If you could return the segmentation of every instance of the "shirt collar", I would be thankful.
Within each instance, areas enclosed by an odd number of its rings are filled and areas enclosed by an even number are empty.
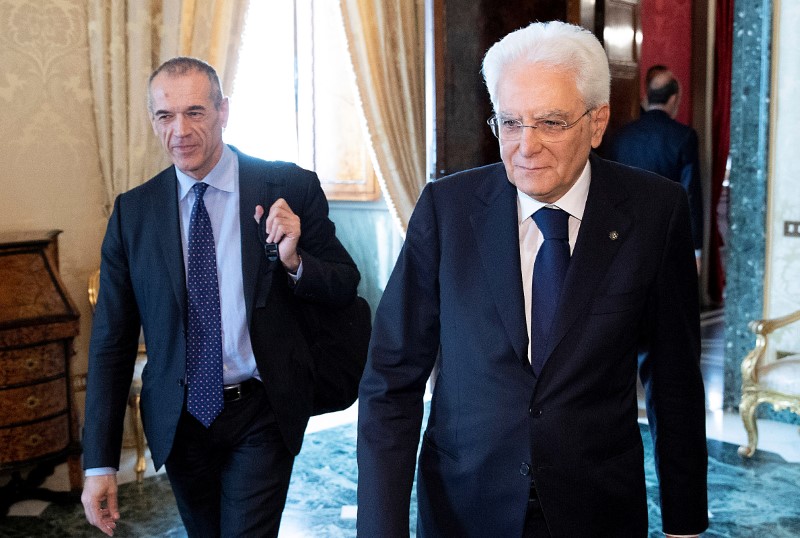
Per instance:
[[[554,206],[565,211],[578,220],[582,220],[588,195],[589,187],[591,180],[591,170],[589,161],[587,160],[586,164],[578,179],[572,187],[558,200],[550,205],[536,200],[521,191],[517,188],[518,198],[518,223],[521,225],[524,220],[530,217],[536,211],[546,206]]]
[[[223,144],[223,151],[219,161],[214,167],[201,181],[208,184],[216,189],[228,192],[235,192],[236,188],[235,179],[236,179],[235,168],[237,162],[235,153],[225,144]],[[176,167],[175,169],[178,180],[179,190],[179,200],[183,200],[190,190],[199,181],[184,173]]]

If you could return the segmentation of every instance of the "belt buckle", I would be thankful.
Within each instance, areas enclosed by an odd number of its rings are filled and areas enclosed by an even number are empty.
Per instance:
[[[226,399],[230,402],[236,401],[240,400],[243,396],[242,389],[242,383],[237,384],[225,387],[224,392],[230,394]]]

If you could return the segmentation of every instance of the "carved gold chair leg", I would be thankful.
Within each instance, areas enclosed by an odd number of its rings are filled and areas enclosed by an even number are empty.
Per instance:
[[[774,411],[789,410],[800,416],[800,352],[784,352],[779,357],[776,349],[771,349],[770,336],[777,330],[800,321],[800,309],[784,316],[770,319],[754,320],[747,325],[756,336],[756,346],[746,355],[741,364],[742,384],[742,395],[740,403],[740,413],[748,438],[748,444],[739,448],[738,452],[741,457],[751,457],[755,453],[758,442],[758,432],[755,412],[760,404],[769,404]]]
[[[739,406],[740,414],[748,437],[747,446],[740,446],[738,450],[739,456],[746,457],[752,457],[755,453],[758,442],[758,429],[756,419],[756,412],[758,405],[757,396],[745,393],[742,398]]]
[[[136,479],[140,484],[143,481],[144,473],[146,469],[145,448],[145,439],[141,417],[140,404],[140,393],[134,393],[129,396],[130,418],[130,423],[134,434],[135,446],[137,456],[135,465]]]

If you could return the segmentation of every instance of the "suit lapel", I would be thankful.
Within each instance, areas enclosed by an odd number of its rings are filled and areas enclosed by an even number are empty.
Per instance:
[[[498,164],[494,171],[489,172],[482,190],[475,193],[481,203],[479,208],[471,214],[470,219],[482,266],[487,275],[486,279],[491,291],[491,296],[516,355],[526,370],[530,370],[527,354],[528,334],[527,334],[520,264],[516,195],[516,190],[507,179],[504,168]]]
[[[595,293],[601,281],[605,276],[612,261],[631,229],[633,223],[621,205],[628,194],[614,187],[614,178],[610,176],[602,161],[591,156],[591,167],[592,179],[582,222],[567,274],[558,310],[553,322],[554,333],[550,337],[546,358],[550,355],[580,315],[591,303],[590,299]]]
[[[186,300],[186,280],[182,249],[182,242],[180,228],[180,220],[178,204],[177,179],[174,166],[170,166],[158,177],[158,195],[151,198],[151,206],[154,218],[160,223],[159,228],[161,232],[158,242],[161,248],[162,258],[168,269],[168,275],[179,310],[185,313]]]
[[[259,179],[259,172],[251,160],[236,151],[239,164],[239,205],[241,240],[243,286],[246,311],[248,322],[251,318],[255,297],[258,275],[261,265],[265,260],[262,247],[259,240],[257,224],[253,217],[256,205],[261,203],[265,211],[269,211],[269,193],[265,192],[269,184]]]
[[[257,224],[253,218],[256,202],[264,205],[266,211],[276,198],[276,186],[259,175],[260,170],[251,160],[234,149],[239,161],[239,198],[243,283],[247,318],[249,323],[253,309],[258,273],[265,258],[258,239]],[[151,207],[159,222],[164,221],[160,243],[162,256],[168,268],[169,277],[175,298],[181,311],[185,313],[186,301],[186,279],[182,251],[182,242],[180,232],[180,220],[177,195],[177,178],[174,165],[160,174],[158,182],[159,195],[151,199]]]

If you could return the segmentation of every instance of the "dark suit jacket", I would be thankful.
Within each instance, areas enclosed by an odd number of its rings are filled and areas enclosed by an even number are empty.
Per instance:
[[[648,527],[642,444],[637,421],[637,352],[647,349],[641,370],[657,454],[665,530],[675,533],[701,532],[707,525],[704,392],[699,366],[699,321],[695,265],[691,244],[686,198],[679,186],[654,175],[591,157],[592,178],[584,215],[554,323],[557,330],[538,380],[530,367],[520,264],[516,193],[500,163],[472,170],[426,185],[411,218],[405,243],[376,314],[367,367],[361,382],[358,433],[358,528],[360,536],[408,536],[409,499],[421,422],[426,381],[438,357],[438,373],[418,463],[418,537],[521,537],[532,479],[535,483],[552,537],[646,536]]]
[[[90,346],[84,442],[84,467],[119,466],[123,421],[140,331],[143,327],[148,359],[142,375],[141,409],[144,426],[155,467],[159,468],[169,455],[184,400],[186,341],[186,286],[180,232],[175,168],[171,166],[144,184],[117,197],[102,246],[101,281]],[[238,153],[239,170],[242,270],[247,317],[257,365],[287,448],[297,454],[312,407],[311,355],[296,323],[295,310],[299,299],[344,304],[353,299],[360,276],[356,266],[335,235],[334,225],[328,218],[328,204],[315,174],[289,163],[267,162]],[[302,233],[298,248],[303,262],[303,277],[291,288],[280,262],[268,263],[259,239],[253,214],[257,203],[268,209],[281,196],[301,219]]]
[[[682,184],[688,196],[692,226],[692,239],[695,250],[703,247],[703,214],[702,191],[698,147],[698,137],[696,131],[692,128],[672,119],[666,112],[659,110],[643,112],[640,118],[622,127],[612,139],[606,156],[611,160],[650,171]]]

